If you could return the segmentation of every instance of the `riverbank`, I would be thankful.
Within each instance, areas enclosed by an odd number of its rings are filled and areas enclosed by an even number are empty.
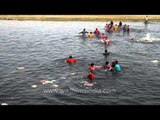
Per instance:
[[[105,21],[109,20],[120,21],[143,21],[145,17],[145,15],[0,15],[0,20],[31,20],[48,21]],[[160,21],[160,15],[148,15],[148,19],[151,21]]]

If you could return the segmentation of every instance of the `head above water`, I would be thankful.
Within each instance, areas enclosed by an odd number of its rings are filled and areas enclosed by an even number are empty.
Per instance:
[[[85,28],[82,30],[85,31]]]
[[[71,59],[72,57],[70,54],[69,58]]]
[[[108,52],[106,48],[105,53],[107,53]]]
[[[94,63],[91,63],[91,66],[94,66]]]
[[[110,62],[106,61],[106,65],[110,64],[108,63]]]
[[[118,64],[118,62],[119,61],[115,60],[115,64]]]

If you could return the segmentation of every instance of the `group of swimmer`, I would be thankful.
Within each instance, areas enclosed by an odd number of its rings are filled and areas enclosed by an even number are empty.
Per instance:
[[[88,74],[85,76],[81,76],[84,78],[88,78],[90,81],[91,83],[95,78],[95,72],[92,71],[94,71],[101,68],[105,70],[106,71],[112,71],[121,72],[121,66],[118,62],[118,60],[113,60],[110,64],[109,61],[107,61],[103,64],[105,65],[100,66],[96,65],[93,63],[91,63],[88,70]],[[91,38],[96,37],[99,39],[100,39],[101,42],[106,44],[107,46],[105,47],[109,47],[110,43],[109,37],[103,33],[102,34],[98,28],[97,28],[93,31],[95,32],[90,32],[86,31],[85,27],[79,34],[82,34],[82,37],[87,37]],[[128,32],[128,33],[130,32],[130,28],[129,25],[124,24],[123,26],[121,20],[118,25],[116,23],[115,26],[113,21],[109,22],[111,23],[105,25],[105,31],[110,33],[111,32],[116,32],[124,30],[122,31],[124,32]],[[65,61],[70,64],[76,63],[79,61],[77,60],[71,56],[69,56],[69,58]],[[107,57],[108,55],[109,57],[109,51],[108,53],[107,48],[105,48],[105,52],[102,54]]]
[[[121,72],[121,65],[117,62],[119,61],[114,59],[110,65],[109,61],[106,61],[104,65],[100,66],[96,65],[93,63],[91,63],[88,70],[88,74],[85,76],[81,76],[84,78],[88,78],[90,81],[91,83],[95,78],[95,73],[93,71],[97,70],[95,69],[99,69],[101,68],[105,70],[106,71],[112,71]],[[107,45],[107,48],[110,44],[110,41],[107,35],[104,35],[104,33],[100,33],[100,32],[97,27],[94,32],[87,32],[85,28],[84,28],[82,32],[79,33],[80,35],[81,33],[83,37],[87,37],[91,38],[96,37],[101,40]],[[123,30],[123,32],[128,32],[128,33],[130,32],[130,28],[129,25],[124,24],[123,26],[121,21],[120,20],[119,25],[115,24],[115,26],[112,20],[110,23],[105,25],[105,30],[110,33],[111,32],[115,32]],[[65,61],[70,64],[76,63],[79,61],[77,60],[71,56],[69,56],[69,58]],[[104,56],[108,56],[109,54],[109,53],[106,48],[105,51],[103,54]],[[146,16],[145,18],[145,22],[147,25],[148,20],[148,16]]]
[[[110,43],[109,37],[102,32],[99,32],[101,31],[97,28],[93,31],[95,32],[90,32],[86,31],[85,27],[83,30],[84,31],[82,31],[78,34],[82,34],[82,37],[86,37],[91,38],[97,37],[100,41],[101,43],[105,43],[108,47]],[[121,21],[120,21],[118,25],[116,23],[115,26],[113,21],[110,21],[109,25],[107,22],[104,28],[106,32],[111,33],[115,32],[122,31],[125,33],[128,32],[126,33],[130,33],[130,26],[125,24],[123,25]]]
[[[106,61],[104,65],[102,66],[95,65],[94,63],[91,63],[89,67],[89,71],[87,75],[88,76],[83,76],[83,78],[87,78],[92,81],[89,82],[92,82],[95,78],[94,72],[93,71],[100,68],[104,69],[106,72],[107,70],[112,71],[121,72],[121,66],[118,62],[118,60],[113,60],[111,64],[110,65],[109,61]],[[76,63],[79,61],[77,60],[71,56],[69,56],[69,58],[65,61],[70,64]],[[109,55],[109,54],[106,49],[105,52],[103,55]]]
[[[89,67],[89,71],[87,75],[86,76],[82,76],[83,78],[87,78],[92,81],[89,82],[92,82],[95,78],[94,70],[102,68],[103,69],[106,71],[112,71],[121,72],[121,66],[118,62],[118,60],[113,60],[111,64],[110,65],[109,61],[106,61],[104,65],[100,66],[98,66],[93,63],[91,63]],[[101,33],[98,29],[97,27],[94,32],[90,32],[86,31],[85,27],[82,32],[78,33],[81,34],[82,34],[83,37],[87,37],[91,38],[96,37],[101,40],[101,42],[106,44],[107,46],[105,47],[109,47],[110,43],[109,37],[103,33]],[[122,22],[120,21],[118,26],[113,24],[113,21],[111,21],[110,24],[106,24],[105,29],[111,30],[112,28],[115,31],[117,31],[123,28],[124,30],[122,31],[126,31],[125,30],[129,32],[130,30],[129,26],[126,25],[122,26]],[[76,63],[79,61],[77,60],[71,56],[69,56],[69,58],[65,61],[70,64]],[[106,48],[105,50],[106,51],[102,54],[107,57],[109,54],[109,53]]]
[[[112,20],[109,24],[107,23],[106,22],[105,29],[106,31],[110,33],[115,32],[117,32],[123,30],[123,32],[128,32],[129,34],[130,30],[130,26],[125,24],[126,25],[122,25],[122,24],[121,20],[118,25],[116,23],[115,26],[113,21]]]
[[[97,27],[94,32],[87,32],[85,28],[84,28],[82,32],[78,33],[81,34],[82,34],[83,37],[87,37],[86,36],[90,38],[92,38],[96,36],[99,40],[100,38],[100,42],[103,43],[105,43],[108,47],[110,43],[109,37],[103,33],[100,33],[100,32]]]

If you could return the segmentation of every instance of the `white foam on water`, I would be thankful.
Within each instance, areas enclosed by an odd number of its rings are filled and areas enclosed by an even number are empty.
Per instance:
[[[51,82],[56,82],[56,80],[51,80]]]
[[[151,37],[150,33],[147,33],[145,38],[144,36],[141,41],[148,42],[153,42],[153,41]]]
[[[160,61],[158,60],[153,60],[150,62],[154,63],[158,63]]]
[[[1,105],[9,105],[6,103],[1,103]]]
[[[160,41],[160,38],[157,38],[150,35],[152,34],[148,33],[147,33],[145,37],[139,38],[141,39],[136,41],[145,42],[149,42]]]
[[[61,79],[67,79],[65,77],[61,77]]]
[[[75,73],[71,73],[71,75],[75,75]]]

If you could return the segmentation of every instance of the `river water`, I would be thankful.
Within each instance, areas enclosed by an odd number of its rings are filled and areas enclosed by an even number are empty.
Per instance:
[[[130,25],[131,31],[129,35],[123,32],[119,32],[110,34],[105,32],[104,27],[106,23],[104,22],[82,22],[78,21],[74,22],[70,21],[13,21],[1,20],[0,23],[0,103],[6,103],[9,105],[151,105],[156,105],[160,104],[160,66],[159,62],[160,56],[160,22],[150,22],[146,27],[143,22],[125,22],[122,24],[126,24]],[[89,64],[93,62],[97,65],[103,65],[107,59],[110,63],[113,59],[117,59],[122,67],[122,72],[118,74],[113,72],[107,71],[107,72],[102,69],[95,71],[94,87],[87,87],[83,85],[83,81],[87,81],[87,79],[82,79],[81,76],[87,74]],[[84,27],[88,31],[94,31],[96,27],[102,32],[109,36],[111,43],[107,50],[111,53],[106,59],[102,54],[106,47],[96,38],[83,38],[78,34]],[[68,57],[70,54],[77,59],[78,63],[70,65],[64,62]],[[53,80],[53,83],[41,85],[40,80]],[[16,67],[25,67],[25,69],[21,70],[16,69]],[[32,88],[31,85],[37,85],[37,88]],[[54,88],[53,84],[59,85]],[[130,38],[134,38],[133,42]]]

